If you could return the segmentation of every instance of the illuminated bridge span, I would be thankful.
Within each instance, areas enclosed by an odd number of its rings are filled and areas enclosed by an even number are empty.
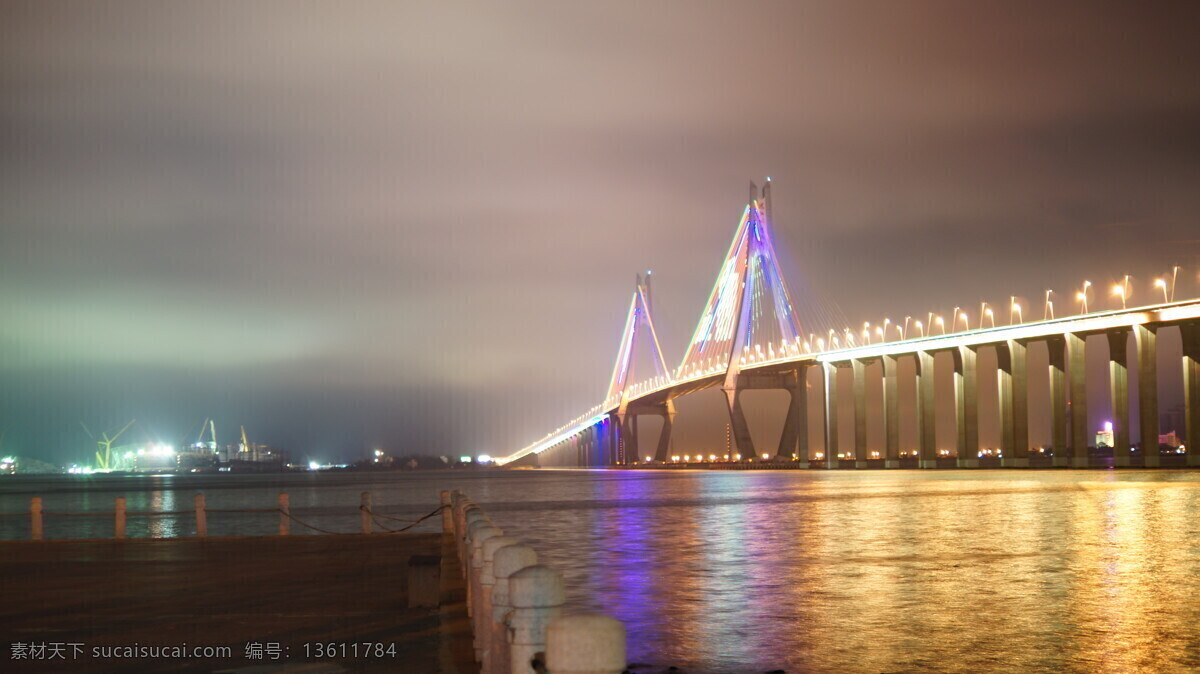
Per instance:
[[[970,329],[965,314],[914,320],[822,334],[803,333],[775,256],[769,178],[760,197],[755,184],[717,279],[680,365],[668,369],[652,322],[649,277],[638,277],[606,397],[598,406],[531,445],[497,460],[498,464],[598,466],[673,460],[668,454],[677,398],[713,387],[722,389],[728,408],[735,461],[772,458],[805,467],[934,467],[951,452],[935,447],[935,420],[939,399],[934,394],[935,360],[953,367],[957,467],[976,467],[986,455],[995,466],[1028,467],[1030,455],[1028,346],[1041,341],[1048,351],[1048,378],[1051,427],[1050,466],[1089,466],[1085,348],[1088,335],[1107,336],[1114,466],[1160,466],[1157,388],[1157,331],[1176,325],[1182,334],[1186,465],[1200,466],[1200,374],[1200,298],[1174,302],[1174,279],[1156,281],[1163,303],[1114,311],[1087,312],[1090,282],[1079,292],[1083,313],[1056,319],[1048,296],[1043,320],[1027,322],[1014,298],[1008,325],[997,325],[992,310],[982,306],[978,329]],[[740,396],[747,389],[781,389],[791,394],[783,430],[774,455],[754,448]],[[1001,442],[998,448],[981,450],[979,440],[979,393],[982,385],[995,386]],[[912,392],[916,446],[900,449],[900,387]],[[642,415],[660,416],[664,424],[653,453],[638,447],[637,418]],[[826,452],[809,450],[808,405],[820,404]],[[849,395],[853,401],[853,427],[838,429],[838,395]],[[884,432],[883,447],[868,448],[867,415],[878,415]],[[996,376],[981,378],[976,358],[981,349],[995,350]],[[653,372],[635,373],[635,348],[646,345]],[[1138,397],[1139,437],[1130,438],[1130,396]],[[809,370],[814,368],[824,395],[809,401]],[[852,370],[850,391],[839,391],[837,370]],[[853,453],[838,450],[841,431],[853,437]],[[912,359],[912,375],[900,380],[899,360]],[[1126,303],[1129,278],[1113,290]],[[1128,340],[1135,342],[1136,363],[1128,363]],[[1138,387],[1132,391],[1127,371],[1136,367]],[[881,399],[880,409],[868,410],[868,397]],[[868,366],[879,361],[878,375],[868,378]],[[868,396],[868,387],[882,387],[881,394]]]

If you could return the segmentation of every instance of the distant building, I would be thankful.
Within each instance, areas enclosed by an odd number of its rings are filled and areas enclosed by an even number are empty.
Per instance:
[[[1160,429],[1172,429],[1176,431],[1185,427],[1185,409],[1181,403],[1163,411],[1160,415]],[[1190,442],[1192,438],[1184,438]]]
[[[1112,422],[1105,422],[1103,429],[1096,434],[1095,439],[1095,447],[1114,447],[1114,439],[1113,426]]]
[[[1181,444],[1177,436],[1176,432],[1173,430],[1165,434],[1159,436],[1159,445],[1166,445],[1172,448],[1178,448]]]

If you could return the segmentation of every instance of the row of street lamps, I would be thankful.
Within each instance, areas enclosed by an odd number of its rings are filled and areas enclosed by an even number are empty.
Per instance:
[[[848,327],[844,329],[844,334],[848,346],[855,346],[857,335],[861,335],[864,344],[872,344],[872,334],[881,342],[886,342],[890,326],[895,328],[900,340],[907,339],[910,324],[918,330],[920,337],[933,336],[935,327],[940,328],[942,334],[948,334],[946,322],[942,316],[929,312],[926,321],[913,320],[911,316],[906,316],[903,324],[892,324],[888,318],[872,332],[870,323],[865,321],[860,334]],[[1164,304],[1174,302],[1176,282],[1180,266],[1173,266],[1169,283],[1165,278],[1155,278],[1153,288],[1162,291]],[[1113,285],[1112,295],[1121,299],[1122,310],[1127,309],[1127,301],[1131,295],[1130,288],[1130,275],[1126,274],[1121,282]],[[987,302],[981,302],[978,329],[996,326],[994,311]],[[964,331],[971,329],[968,314],[956,305],[951,318],[949,330],[956,330],[960,321]],[[1009,325],[1015,325],[1024,322],[1022,306],[1014,296],[1010,296],[1010,308]],[[1086,279],[1075,297],[1081,304],[1080,315],[1089,313],[1088,302],[1088,290],[1094,285]],[[1043,320],[1055,319],[1051,289],[1046,289],[1045,294]],[[828,347],[835,349],[840,347],[837,330],[830,329],[828,335]],[[825,340],[817,340],[820,344],[820,351],[825,350]]]

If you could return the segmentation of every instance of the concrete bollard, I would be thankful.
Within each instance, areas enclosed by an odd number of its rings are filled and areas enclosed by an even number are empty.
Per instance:
[[[466,589],[466,603],[469,616],[473,614],[473,604],[475,588],[473,582],[472,563],[472,539],[476,532],[481,529],[493,526],[489,518],[483,515],[481,510],[478,515],[474,517],[467,527],[463,542],[463,552],[462,563],[464,582]]]
[[[512,609],[510,594],[510,577],[519,570],[537,564],[537,552],[527,545],[510,545],[496,549],[493,560],[493,568],[494,584],[492,592],[492,615],[488,629],[490,633],[487,652],[485,656],[483,674],[508,674],[510,663],[506,621]]]
[[[361,529],[363,534],[372,534],[372,520],[370,512],[372,507],[372,497],[370,492],[361,492],[361,499],[360,507]]]
[[[469,548],[468,541],[471,525],[478,521],[486,521],[490,523],[490,519],[486,515],[477,505],[469,504],[464,511],[459,546],[460,562],[464,571],[464,575],[469,569]]]
[[[31,539],[40,541],[44,539],[43,524],[43,506],[41,497],[31,497],[30,502],[31,530]]]
[[[442,516],[443,534],[452,534],[454,528],[451,495],[449,491],[444,490],[439,493],[442,510]]]
[[[519,570],[509,577],[509,595],[513,608],[508,620],[508,639],[511,674],[526,674],[534,671],[533,663],[535,658],[543,662],[546,643],[546,627],[554,619],[560,617],[565,597],[563,578],[559,572],[542,565],[536,565]]]
[[[500,535],[485,540],[481,547],[482,566],[480,576],[480,596],[478,604],[478,610],[474,615],[473,626],[475,643],[480,650],[480,661],[483,665],[483,671],[487,671],[491,636],[490,624],[493,612],[493,604],[492,597],[494,585],[494,577],[493,572],[495,552],[503,547],[520,543],[519,539],[510,536]]]
[[[280,493],[278,496],[278,508],[280,513],[279,526],[279,535],[285,536],[290,534],[290,508],[289,495],[286,493]]]
[[[202,538],[207,536],[207,527],[206,510],[205,495],[201,493],[194,494],[194,501],[196,524],[196,536]]]
[[[481,581],[483,561],[482,556],[482,546],[485,541],[491,538],[504,535],[502,531],[489,523],[477,522],[474,527],[471,538],[469,586],[469,615],[473,618],[472,625],[474,625],[481,611],[482,593]],[[481,658],[481,642],[477,639],[475,644],[476,662]]]
[[[626,633],[623,624],[614,618],[598,614],[591,613],[559,617],[550,622],[546,629],[546,669],[554,674],[619,674],[625,670]]]
[[[114,538],[123,540],[126,536],[126,497],[118,497],[115,499],[114,514]]]

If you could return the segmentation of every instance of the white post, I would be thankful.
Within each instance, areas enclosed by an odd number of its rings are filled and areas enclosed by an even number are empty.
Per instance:
[[[482,606],[482,590],[481,581],[483,561],[482,545],[488,539],[503,535],[503,531],[483,521],[472,524],[470,540],[470,570],[468,578],[469,593],[468,612],[472,619],[473,627],[480,624],[480,617]],[[474,641],[475,658],[477,662],[481,660],[482,652],[482,641],[476,631]]]
[[[560,617],[550,622],[546,630],[546,669],[555,674],[619,674],[625,670],[626,631],[622,623],[610,617],[594,613]]]
[[[368,534],[372,533],[372,522],[370,513],[372,506],[372,498],[370,492],[361,492],[360,514],[361,520],[361,529],[363,534]]]
[[[512,608],[510,596],[510,577],[519,570],[537,564],[537,552],[527,545],[510,545],[496,550],[493,560],[494,585],[492,592],[492,610],[491,623],[488,628],[491,633],[488,650],[485,656],[483,674],[509,674],[510,657],[507,639],[507,628],[505,621]]]
[[[513,609],[508,620],[508,638],[511,673],[528,672],[533,668],[530,664],[536,659],[543,661],[546,644],[546,628],[550,621],[560,616],[565,598],[563,579],[560,573],[544,565],[534,565],[516,572],[509,577],[509,596]]]
[[[42,502],[42,497],[31,497],[30,504],[31,526],[31,540],[44,540],[43,525]]]
[[[290,510],[289,495],[286,493],[280,493],[278,496],[278,508],[280,513],[279,524],[279,535],[285,536],[290,534]]]
[[[205,495],[201,493],[194,494],[194,500],[196,523],[196,536],[202,538],[207,536],[207,525],[205,507]]]
[[[126,497],[117,497],[115,500],[114,538],[123,540],[126,536]]]
[[[489,654],[491,635],[490,625],[493,613],[494,563],[494,554],[501,548],[519,543],[519,538],[502,535],[491,537],[484,541],[481,547],[482,565],[480,577],[480,592],[479,610],[475,613],[473,622],[474,640],[480,649],[480,661],[483,665],[483,671],[488,671]]]

